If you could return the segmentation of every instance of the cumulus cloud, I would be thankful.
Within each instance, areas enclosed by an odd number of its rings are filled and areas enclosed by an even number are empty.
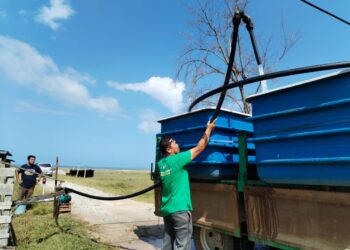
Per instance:
[[[48,6],[43,6],[39,9],[39,13],[36,17],[36,21],[48,26],[53,30],[57,30],[61,25],[61,24],[75,13],[71,6],[69,4],[66,0],[50,0],[50,5]]]
[[[184,105],[183,102],[183,93],[185,89],[185,84],[182,82],[176,82],[170,78],[166,77],[152,77],[145,82],[137,83],[120,83],[112,81],[108,81],[107,84],[112,87],[118,90],[126,90],[138,92],[142,92],[149,95],[155,99],[174,112],[178,112],[182,110]]]
[[[0,19],[6,19],[7,17],[7,11],[5,10],[0,10]]]
[[[86,86],[82,83],[92,81],[92,79],[72,69],[62,71],[50,57],[40,54],[36,49],[25,43],[9,37],[0,36],[0,74],[8,78],[12,82],[34,89],[40,93],[47,95],[67,105],[82,107],[104,113],[116,113],[119,109],[119,104],[115,98],[103,96],[101,97],[92,97]]]
[[[147,134],[160,132],[160,125],[157,121],[161,118],[160,114],[155,111],[151,109],[147,109],[143,111],[142,112],[139,117],[140,121],[140,122],[138,125],[138,129],[143,132]]]

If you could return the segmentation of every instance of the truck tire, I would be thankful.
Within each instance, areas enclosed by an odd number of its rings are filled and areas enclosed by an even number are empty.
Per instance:
[[[194,227],[193,233],[196,250],[233,250],[234,248],[234,238],[231,236],[209,229],[198,227]]]

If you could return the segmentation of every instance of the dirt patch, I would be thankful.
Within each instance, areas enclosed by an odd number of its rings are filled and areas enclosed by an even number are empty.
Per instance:
[[[93,200],[72,194],[72,216],[89,223],[88,230],[93,237],[98,241],[123,249],[132,249],[149,250],[160,249],[162,244],[163,230],[163,221],[154,215],[154,205],[133,200],[107,201]],[[93,188],[65,182],[64,186],[95,195],[102,196],[112,196],[112,195]]]

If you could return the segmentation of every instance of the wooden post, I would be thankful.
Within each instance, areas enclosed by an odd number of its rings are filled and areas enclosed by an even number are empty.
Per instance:
[[[55,220],[55,222],[58,226],[58,212],[59,210],[57,197],[55,194],[53,202],[53,216]],[[54,190],[56,193],[57,189],[57,182],[58,172],[58,168],[59,160],[57,156],[56,158],[56,163],[55,180],[55,185]]]
[[[57,155],[56,159],[56,163],[55,176],[55,188],[57,185],[58,173],[59,163],[59,159]]]
[[[85,167],[84,174],[84,180],[86,177],[86,173],[87,169]]]

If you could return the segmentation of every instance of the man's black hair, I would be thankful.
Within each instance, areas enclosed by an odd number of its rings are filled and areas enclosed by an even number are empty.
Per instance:
[[[35,158],[36,160],[36,156],[34,155],[28,155],[27,159],[29,162],[30,158]]]
[[[160,151],[163,156],[167,154],[167,148],[170,146],[171,142],[170,143],[171,136],[166,136],[162,137],[162,138],[159,143],[159,147]]]

